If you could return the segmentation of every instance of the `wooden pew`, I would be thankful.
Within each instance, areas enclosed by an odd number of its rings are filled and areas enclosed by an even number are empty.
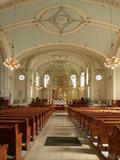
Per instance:
[[[43,108],[35,107],[36,108],[32,107],[28,107],[30,108],[22,108],[16,109],[18,108],[7,109],[3,109],[0,113],[1,114],[5,114],[3,115],[7,114],[11,115],[9,114],[24,115],[33,115],[35,116],[36,128],[36,134],[38,134],[39,128],[41,129],[44,125],[48,119],[49,117],[52,113],[52,109],[48,107]]]
[[[94,120],[91,118],[96,118],[100,119],[107,118],[120,118],[120,113],[115,114],[117,113],[112,113],[108,112],[110,113],[104,112],[99,112],[101,113],[98,112],[94,113],[88,113],[90,114],[86,113],[88,114],[83,114],[82,120],[83,118],[82,122],[83,121],[82,123],[83,127],[90,126],[88,125],[92,123],[93,122],[90,122]]]
[[[25,143],[25,146],[24,146],[26,150],[29,150],[30,148],[30,129],[31,129],[28,123],[28,119],[18,120],[10,120],[12,119],[6,120],[6,118],[1,120],[0,118],[0,125],[5,125],[18,124],[19,132],[23,133],[22,134],[22,142]]]
[[[28,112],[26,113],[30,112],[34,114],[39,114],[39,128],[42,128],[52,113],[52,108],[48,107],[38,108],[40,107],[32,107],[28,108],[25,108],[21,111],[26,112]]]
[[[1,146],[0,144],[0,160],[7,160],[7,153],[8,145],[5,145]]]
[[[98,133],[98,147],[100,150],[104,150],[104,145],[108,144],[108,134],[110,134],[113,130],[114,126],[117,126],[115,125],[120,124],[120,120],[118,121],[101,121],[99,126],[98,127],[99,132]]]
[[[36,139],[35,138],[35,134],[39,135],[37,134],[39,133],[39,129],[41,129],[45,124],[52,113],[52,109],[48,107],[42,108],[37,107],[33,108],[34,107],[30,107],[26,108],[18,108],[20,109],[14,108],[8,109],[4,109],[0,111],[0,117],[4,116],[7,117],[17,117],[15,118],[20,117],[25,118],[30,117],[30,122],[31,130],[32,140]]]
[[[0,143],[1,145],[8,144],[9,148],[8,146],[8,155],[14,156],[13,157],[13,159],[16,160],[22,160],[21,145],[22,147],[22,135],[23,134],[19,133],[18,129],[18,125],[16,124],[14,125],[0,125]]]
[[[0,115],[0,119],[3,120],[1,119],[12,120],[23,120],[28,118],[29,120],[29,125],[31,129],[31,133],[30,131],[32,138],[33,142],[35,139],[35,131],[36,133],[35,128],[36,128],[35,117],[34,116],[24,115],[10,114],[2,114],[4,115]]]
[[[97,136],[99,138],[95,141],[98,141],[98,145],[97,147],[100,152],[105,149],[108,149],[109,153],[109,160],[116,160],[120,159],[120,142],[120,126],[116,129],[117,131],[114,131],[114,127],[119,124],[120,125],[120,108],[112,108],[114,109],[106,108],[99,108],[101,109],[95,108],[96,109],[90,108],[81,109],[75,108],[69,108],[68,111],[69,116],[72,121],[76,124],[78,124],[78,128],[80,126],[82,126],[88,130],[91,137],[95,137]],[[109,136],[109,138],[108,138],[108,134],[111,134],[112,132],[112,136]],[[103,146],[108,146],[108,148],[107,148]],[[95,140],[92,138],[91,141]],[[118,135],[118,139],[116,138]],[[115,142],[118,141],[118,143]],[[118,128],[119,128],[119,131],[118,130]],[[109,109],[111,110],[108,110]]]
[[[85,120],[84,124],[86,128],[87,133],[90,137],[92,141],[96,141],[96,137],[98,137],[98,133],[100,129],[98,129],[98,124],[99,124],[98,122],[102,120],[103,122],[103,120],[107,122],[108,120],[109,122],[107,123],[111,123],[113,122],[115,126],[115,122],[116,124],[119,120],[120,122],[120,113],[117,114],[111,113],[108,114],[107,112],[107,114],[103,112],[98,113],[96,112],[97,113],[93,113],[87,114],[89,113],[85,114],[84,122]],[[101,144],[98,146],[102,149],[101,150],[103,149],[102,145],[102,141]],[[105,140],[105,136],[104,134],[104,138]],[[105,133],[107,133],[106,131]]]
[[[119,160],[120,158],[120,126],[118,125],[113,128],[113,131],[110,135],[109,133],[108,142],[109,145],[108,150],[109,154],[108,159],[111,160]]]
[[[2,139],[0,138],[0,142],[2,144],[6,144],[6,141],[8,145],[11,146],[8,150],[8,154],[12,156],[14,160],[22,160],[21,150],[22,142],[25,142],[26,146],[26,149],[29,150],[30,146],[30,129],[31,127],[31,132],[32,140],[36,139],[35,138],[35,134],[38,134],[39,129],[41,129],[45,124],[52,113],[52,109],[51,109],[47,107],[43,108],[35,107],[34,108],[30,107],[31,108],[6,108],[8,109],[2,108],[4,109],[0,110],[0,127],[1,125],[0,133],[0,137],[2,137],[2,136],[5,132],[5,137],[8,137],[7,140],[4,138]],[[9,136],[7,136],[7,135],[9,131]],[[12,138],[15,137],[15,140]],[[21,134],[19,132],[20,130]],[[9,138],[12,137],[11,139]],[[23,133],[23,137],[22,135]]]
[[[88,122],[86,126],[87,130],[87,134],[91,137],[91,140],[94,140],[95,136],[96,138],[98,134],[99,129],[98,131],[98,126],[101,120],[104,121],[120,121],[120,116],[103,116],[105,115],[101,116],[103,115],[100,116],[96,117],[98,116],[90,117],[89,118]]]

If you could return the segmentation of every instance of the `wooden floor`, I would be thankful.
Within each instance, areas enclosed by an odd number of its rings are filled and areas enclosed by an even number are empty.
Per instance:
[[[68,119],[67,114],[68,113],[62,112],[58,112],[57,110],[49,120],[46,125],[44,129],[41,131],[39,135],[36,139],[29,153],[26,155],[25,160],[104,160],[102,159],[104,158],[99,155],[98,154],[92,145],[90,145],[89,140],[85,137],[84,133],[77,129],[76,128],[72,122]],[[82,146],[44,146],[45,141],[47,137],[48,136],[67,137],[78,137],[82,144]]]

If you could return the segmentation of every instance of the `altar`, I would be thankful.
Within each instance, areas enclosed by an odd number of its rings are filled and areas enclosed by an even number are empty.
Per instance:
[[[63,107],[67,106],[67,102],[63,100],[54,100],[53,103],[55,106],[65,106]]]
[[[55,111],[58,110],[62,110],[63,111],[67,109],[67,102],[63,100],[54,100],[53,103],[54,106],[53,107]]]

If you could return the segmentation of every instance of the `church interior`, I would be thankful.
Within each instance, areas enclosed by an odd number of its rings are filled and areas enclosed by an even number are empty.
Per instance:
[[[120,160],[120,0],[29,0],[0,0],[0,160],[91,160]]]

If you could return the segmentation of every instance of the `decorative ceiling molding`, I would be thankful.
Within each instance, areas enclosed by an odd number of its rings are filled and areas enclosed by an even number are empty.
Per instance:
[[[64,55],[53,55],[53,63],[57,65],[62,64],[64,64],[68,62],[67,58],[68,60],[68,56]]]
[[[16,23],[4,26],[5,27],[0,27],[0,29],[4,31],[4,32],[8,32],[12,30],[19,29],[17,28],[22,28],[30,26],[36,25],[36,24],[33,19],[32,20],[28,20],[16,22]]]
[[[93,48],[90,48],[84,45],[78,45],[70,43],[63,43],[65,44],[61,43],[63,44],[57,43],[51,43],[53,44],[41,45],[27,49],[28,50],[25,50],[22,52],[16,55],[16,57],[19,61],[23,62],[22,61],[28,57],[32,56],[33,55],[35,56],[46,53],[46,52],[50,52],[48,53],[55,51],[69,51],[69,52],[73,50],[73,52],[77,52],[77,50],[79,54],[87,55],[91,54],[89,55],[97,57],[100,59],[101,57],[101,61],[103,61],[105,57],[105,55],[97,50]]]
[[[116,42],[115,40],[113,48],[113,53],[116,53],[116,56],[120,54],[120,32],[119,32],[116,38]]]
[[[28,71],[32,65],[32,67],[34,70],[38,70],[39,67],[41,72],[42,68],[44,68],[46,71],[46,66],[49,70],[50,67],[49,67],[52,63],[52,66],[57,67],[57,68],[59,72],[59,66],[63,65],[64,66],[66,67],[64,68],[69,68],[69,66],[74,66],[72,67],[77,69],[75,69],[79,74],[81,69],[84,69],[82,70],[86,69],[86,67],[90,68],[94,68],[94,63],[97,63],[99,67],[97,68],[102,68],[104,70],[105,68],[103,64],[103,58],[101,61],[101,57],[97,57],[93,55],[89,56],[85,55],[87,56],[84,55],[84,51],[80,56],[78,52],[82,52],[81,51],[77,51],[77,52],[71,49],[66,52],[63,51],[65,50],[57,51],[56,50],[57,54],[57,55],[61,55],[61,54],[66,57],[66,53],[68,57],[67,62],[68,63],[59,64],[61,65],[57,64],[59,65],[53,63],[54,56],[51,56],[56,54],[52,52],[54,51],[50,51],[49,53],[46,52],[41,55],[36,55],[38,56],[33,57],[29,63]],[[41,61],[38,60],[41,59]],[[28,62],[27,59],[26,61]],[[88,52],[87,54],[89,54]]]
[[[79,64],[75,62],[70,63],[72,62],[69,60],[68,63],[59,65],[50,63],[48,66],[48,63],[45,63],[45,65],[43,69],[44,71],[42,72],[46,73],[44,72],[49,73],[52,75],[54,73],[53,77],[54,76],[59,76],[57,77],[61,76],[59,77],[63,76],[68,75],[74,72],[75,73],[79,72],[81,69],[81,67],[86,68],[85,61],[82,62],[84,63],[79,63]],[[42,68],[43,64],[41,65],[39,64],[38,68]]]
[[[0,48],[3,48],[4,54],[5,59],[6,58],[11,57],[11,52],[8,41],[5,35],[1,30],[0,33]]]
[[[0,9],[3,9],[11,7],[25,3],[33,2],[37,0],[0,0]]]
[[[36,1],[37,3],[37,0],[0,0],[0,9],[6,9],[4,8],[14,7],[12,6],[17,5],[31,2],[35,2]],[[89,1],[94,2],[105,5],[110,5],[110,3],[111,3],[111,6],[115,8],[120,9],[120,1],[118,0],[111,0],[112,1],[110,2],[110,0],[92,0],[88,0],[88,2],[91,2]]]
[[[15,29],[27,27],[32,26],[37,26],[41,28],[48,33],[57,35],[61,33],[59,31],[58,33],[50,31],[44,27],[43,26],[42,21],[41,23],[37,21],[39,20],[37,19],[32,19],[30,20],[20,21],[13,24],[7,25],[3,27],[0,27],[0,30],[6,33],[7,32],[8,32]],[[88,25],[93,25],[97,27],[100,27],[108,29],[113,31],[117,33],[120,31],[120,27],[112,24],[111,23],[107,23],[102,21],[97,21],[99,20],[92,19],[89,17],[87,18],[82,22],[80,26],[73,29],[73,31],[63,33],[62,31],[63,36],[64,35],[66,34],[75,32],[79,30],[85,26]]]
[[[46,71],[46,67],[48,68],[47,70],[51,68],[49,66],[51,65],[58,70],[56,71],[59,72],[59,76],[61,73],[61,75],[63,74],[61,69],[63,65],[66,69],[70,67],[68,66],[74,66],[75,69],[79,68],[78,70],[80,70],[80,68],[84,68],[88,67],[88,66],[92,65],[93,57],[92,60],[90,56],[88,59],[88,57],[77,54],[79,53],[68,51],[62,50],[60,51],[56,51],[57,53],[57,59],[62,53],[62,59],[67,58],[67,61],[62,63],[54,63],[54,59],[55,59],[54,55],[55,55],[54,51],[52,52],[53,51],[46,52],[43,54],[39,54],[31,58],[29,62],[29,66],[28,71],[32,65],[32,69],[33,67],[35,71],[36,70],[40,67],[41,69],[41,65]],[[28,62],[26,59],[24,60]],[[41,61],[38,60],[41,59]],[[78,66],[80,67],[75,67]],[[66,55],[67,53],[67,57]]]
[[[76,30],[81,27],[82,24],[86,22],[86,18],[82,12],[76,8],[68,5],[62,5],[64,6],[57,5],[59,6],[54,6],[47,8],[43,10],[38,14],[36,18],[37,18],[37,23],[40,24],[45,31],[50,32],[54,34],[68,34],[72,33]]]
[[[120,1],[118,0],[89,0],[91,1],[99,3],[105,5],[110,5],[115,8],[120,9]]]
[[[21,63],[25,63],[26,60],[27,64],[27,68],[30,72],[32,66],[32,70],[36,71],[40,66],[40,70],[41,72],[42,68],[45,68],[46,64],[50,65],[48,64],[56,65],[53,62],[55,54],[58,58],[61,54],[63,60],[65,56],[67,59],[67,63],[63,63],[65,66],[69,64],[69,65],[73,65],[76,70],[76,71],[80,71],[80,68],[82,69],[83,68],[85,69],[86,67],[90,68],[94,68],[94,63],[99,63],[99,68],[101,68],[106,69],[103,64],[104,60],[105,59],[101,56],[99,55],[95,55],[92,51],[91,53],[84,50],[81,50],[81,48],[77,48],[77,45],[76,47],[72,46],[72,48],[70,45],[69,48],[66,48],[67,46],[65,48],[61,48],[59,51],[59,46],[54,46],[52,49],[51,46],[48,50],[48,47],[45,47],[45,51],[41,48],[39,52],[36,54],[32,54],[35,56],[29,55],[33,58],[28,58],[24,57],[24,60],[21,61]],[[79,69],[75,67],[78,64],[80,67]],[[62,45],[61,47],[63,47]],[[41,54],[40,52],[41,50]]]
[[[108,23],[100,21],[94,19],[90,19],[90,17],[87,22],[88,25],[92,25],[104,28],[108,29],[117,33],[120,32],[120,27],[112,24],[110,23]]]

